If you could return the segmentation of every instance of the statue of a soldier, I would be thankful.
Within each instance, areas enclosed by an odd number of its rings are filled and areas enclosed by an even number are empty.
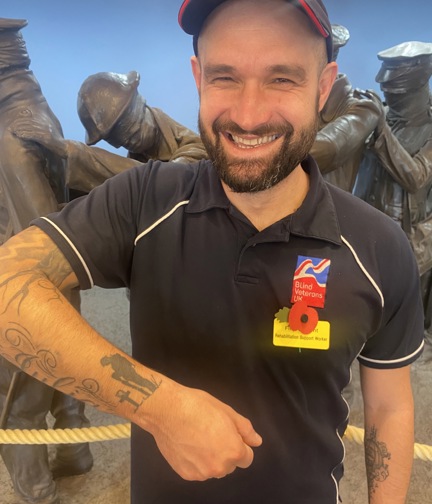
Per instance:
[[[40,143],[48,150],[56,153],[67,160],[67,184],[71,189],[83,192],[88,192],[112,176],[140,163],[153,159],[178,162],[191,162],[206,158],[207,154],[199,136],[194,132],[177,122],[158,108],[150,107],[144,98],[138,91],[140,76],[135,70],[125,74],[102,72],[89,76],[83,83],[78,94],[78,114],[86,130],[86,144],[66,139],[32,120],[23,120],[15,125],[15,132],[21,138]],[[128,152],[127,158],[97,147],[90,147],[103,139],[115,147],[124,147]]]
[[[429,360],[431,337],[428,332],[431,326],[432,230],[432,103],[429,82],[432,72],[432,43],[411,41],[400,44],[379,53],[378,57],[383,63],[375,79],[382,89],[387,107],[386,120],[379,125],[360,169],[354,192],[358,196],[384,212],[399,223],[405,231],[412,244],[420,270],[425,314],[425,331],[427,347],[424,360]]]
[[[380,100],[369,91],[364,91],[353,88],[347,76],[342,73],[338,75],[328,99],[320,114],[319,129],[315,142],[311,150],[311,155],[315,158],[322,173],[327,181],[347,191],[352,191],[360,164],[366,147],[366,142],[374,131],[384,114],[384,110]],[[333,60],[336,61],[340,49],[346,45],[350,37],[348,29],[342,25],[334,24],[332,28],[333,45],[334,47]]]
[[[23,20],[0,18],[0,229],[2,236],[23,230],[35,218],[57,210],[66,198],[65,173],[64,160],[53,152],[45,150],[41,146],[24,143],[11,133],[15,122],[31,119],[62,138],[62,130],[58,120],[50,108],[33,73],[29,68],[30,59],[20,30],[28,24]],[[88,421],[84,414],[84,404],[49,387],[19,370],[4,359],[0,357],[0,428],[23,429],[41,429],[47,426],[46,415],[51,412],[55,420],[54,428],[68,428],[88,426]],[[0,445],[0,454],[11,477],[15,491],[25,502],[35,504],[59,504],[59,499],[54,478],[67,475],[80,474],[89,471],[93,464],[93,459],[87,442],[74,445],[61,445],[57,448],[53,465],[49,465],[47,447],[43,445],[18,445],[8,444]],[[68,296],[77,309],[79,308],[79,295],[70,292]]]

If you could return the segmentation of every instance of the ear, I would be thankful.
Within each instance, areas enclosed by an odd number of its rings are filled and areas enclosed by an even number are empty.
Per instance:
[[[198,92],[200,92],[201,84],[201,67],[198,59],[196,56],[192,56],[191,59],[191,64],[193,76],[195,81]]]
[[[323,70],[320,76],[319,85],[319,110],[320,112],[323,108],[331,91],[333,84],[336,79],[338,72],[338,67],[336,62],[329,62]]]

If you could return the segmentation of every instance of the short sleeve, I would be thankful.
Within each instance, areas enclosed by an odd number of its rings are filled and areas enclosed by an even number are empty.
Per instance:
[[[419,277],[417,265],[409,243],[403,231],[395,224],[393,228],[393,233],[398,234],[398,239],[393,241],[394,247],[389,250],[388,243],[384,243],[386,251],[377,251],[381,275],[379,282],[382,291],[384,304],[382,317],[380,326],[377,332],[367,341],[358,358],[361,364],[375,368],[398,368],[412,363],[421,355],[424,343],[424,319]],[[386,240],[380,240],[381,244]]]
[[[139,201],[148,179],[149,167],[142,164],[108,180],[85,196],[72,201],[60,212],[35,220],[32,224],[38,226],[51,237],[69,261],[79,280],[81,289],[86,289],[96,285],[107,288],[129,287],[130,270],[137,228]]]

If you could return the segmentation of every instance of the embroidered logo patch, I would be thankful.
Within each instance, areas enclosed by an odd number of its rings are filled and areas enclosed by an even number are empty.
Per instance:
[[[323,308],[325,304],[325,300],[327,285],[327,281],[331,263],[330,259],[324,259],[302,256],[298,256],[297,265],[295,272],[293,281],[292,296],[291,302],[294,304],[300,301],[304,302],[306,305],[319,308]]]

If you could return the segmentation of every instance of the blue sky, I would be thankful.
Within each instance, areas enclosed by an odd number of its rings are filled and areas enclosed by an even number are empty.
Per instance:
[[[198,100],[190,69],[189,59],[192,53],[191,39],[178,28],[177,13],[182,0],[55,0],[2,0],[1,17],[27,19],[29,24],[22,31],[31,60],[31,67],[51,107],[62,123],[65,137],[77,140],[84,140],[84,131],[76,112],[77,92],[84,79],[91,74],[102,71],[125,72],[136,70],[142,75],[139,90],[151,105],[161,108],[178,121],[196,131]],[[338,62],[341,71],[347,74],[355,87],[379,89],[374,79],[380,65],[376,55],[380,51],[409,40],[432,42],[432,0],[413,0],[409,2],[401,0],[326,0],[332,22],[345,25],[350,31],[351,38],[347,46],[341,50]]]

